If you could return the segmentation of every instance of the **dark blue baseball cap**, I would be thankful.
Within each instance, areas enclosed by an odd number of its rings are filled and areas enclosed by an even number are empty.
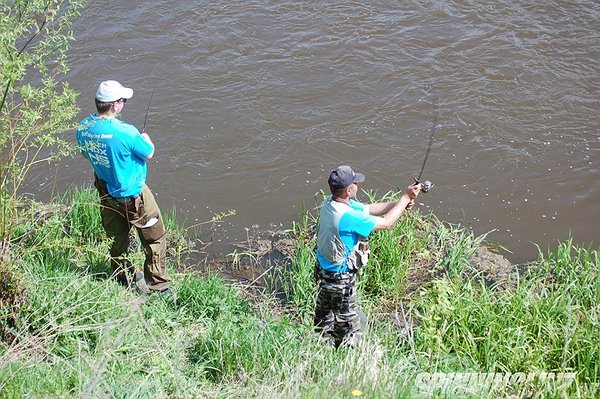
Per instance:
[[[360,183],[365,181],[365,177],[363,174],[354,172],[351,167],[346,165],[342,165],[336,169],[331,171],[328,181],[330,187],[338,189],[347,187],[355,183]]]

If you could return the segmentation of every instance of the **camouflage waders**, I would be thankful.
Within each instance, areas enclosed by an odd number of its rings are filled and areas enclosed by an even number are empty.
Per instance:
[[[357,346],[362,339],[360,311],[357,304],[356,289],[356,278],[355,273],[331,273],[324,271],[317,265],[318,271],[318,289],[314,321],[315,330],[325,339],[337,348],[341,345]]]

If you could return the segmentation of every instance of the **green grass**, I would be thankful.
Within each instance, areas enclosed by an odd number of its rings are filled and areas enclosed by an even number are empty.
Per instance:
[[[474,278],[438,280],[429,290],[423,292],[419,304],[421,325],[417,345],[429,359],[430,364],[440,364],[444,357],[453,356],[466,368],[509,371],[538,370],[562,372],[577,372],[579,382],[596,383],[600,377],[600,350],[598,344],[600,340],[599,317],[600,283],[598,279],[598,265],[597,252],[590,252],[581,248],[574,250],[568,241],[530,268],[514,289],[500,290],[486,286]]]
[[[574,247],[569,240],[535,262],[509,284],[486,285],[468,261],[483,238],[414,210],[391,230],[376,233],[371,240],[372,257],[359,281],[359,301],[370,317],[365,343],[357,349],[330,350],[313,334],[311,323],[314,303],[315,217],[305,212],[291,228],[297,247],[290,265],[275,272],[285,291],[287,301],[284,305],[270,296],[250,297],[239,287],[216,276],[185,271],[185,231],[177,226],[172,212],[167,224],[176,251],[170,254],[169,267],[177,294],[176,302],[164,297],[141,298],[109,279],[108,245],[100,224],[95,192],[85,188],[57,200],[40,220],[39,203],[22,209],[11,244],[10,265],[1,263],[3,284],[14,296],[3,294],[0,346],[0,398],[40,397],[231,398],[352,398],[359,394],[366,398],[463,397],[593,397],[599,395],[599,262],[597,249]],[[577,372],[575,383],[562,390],[551,384],[501,387],[493,391],[450,385],[444,387],[420,386],[415,382],[421,372]],[[142,254],[133,254],[132,259],[140,265]],[[417,285],[409,281],[417,275],[422,279]]]
[[[291,265],[289,270],[280,270],[280,277],[287,302],[305,316],[313,311],[316,299],[314,289],[315,276],[316,254],[315,250],[316,246],[315,236],[312,232],[317,221],[308,213],[302,210],[299,222],[294,222],[292,228],[292,233],[296,246],[294,255],[291,260]]]

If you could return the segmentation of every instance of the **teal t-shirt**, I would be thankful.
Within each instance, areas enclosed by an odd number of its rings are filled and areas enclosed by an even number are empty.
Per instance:
[[[107,183],[108,191],[112,197],[128,197],[140,194],[146,181],[147,173],[146,159],[154,150],[153,145],[143,138],[137,128],[118,119],[100,117],[95,113],[83,120],[76,134],[79,149],[89,160],[97,176]]]
[[[319,226],[317,237],[317,259],[322,269],[329,272],[339,273],[348,272],[347,259],[361,237],[368,237],[373,230],[377,222],[377,217],[368,214],[365,210],[365,205],[353,199],[350,200],[348,205],[334,201],[330,196],[323,204],[320,211]]]

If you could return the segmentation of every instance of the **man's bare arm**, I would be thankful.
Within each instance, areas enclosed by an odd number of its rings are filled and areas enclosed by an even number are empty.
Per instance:
[[[151,159],[153,156],[155,151],[154,147],[155,148],[153,143],[150,138],[148,134],[144,132],[145,133],[141,133],[141,134],[144,139],[145,140],[152,145],[153,149],[151,153],[145,158],[147,159]]]
[[[418,195],[422,187],[421,184],[416,184],[408,187],[399,201],[394,202],[370,204],[368,209],[370,214],[378,216],[384,214],[386,215],[378,220],[374,228],[376,230],[390,228],[402,215],[405,209],[410,206]],[[378,214],[374,212],[383,212]]]

